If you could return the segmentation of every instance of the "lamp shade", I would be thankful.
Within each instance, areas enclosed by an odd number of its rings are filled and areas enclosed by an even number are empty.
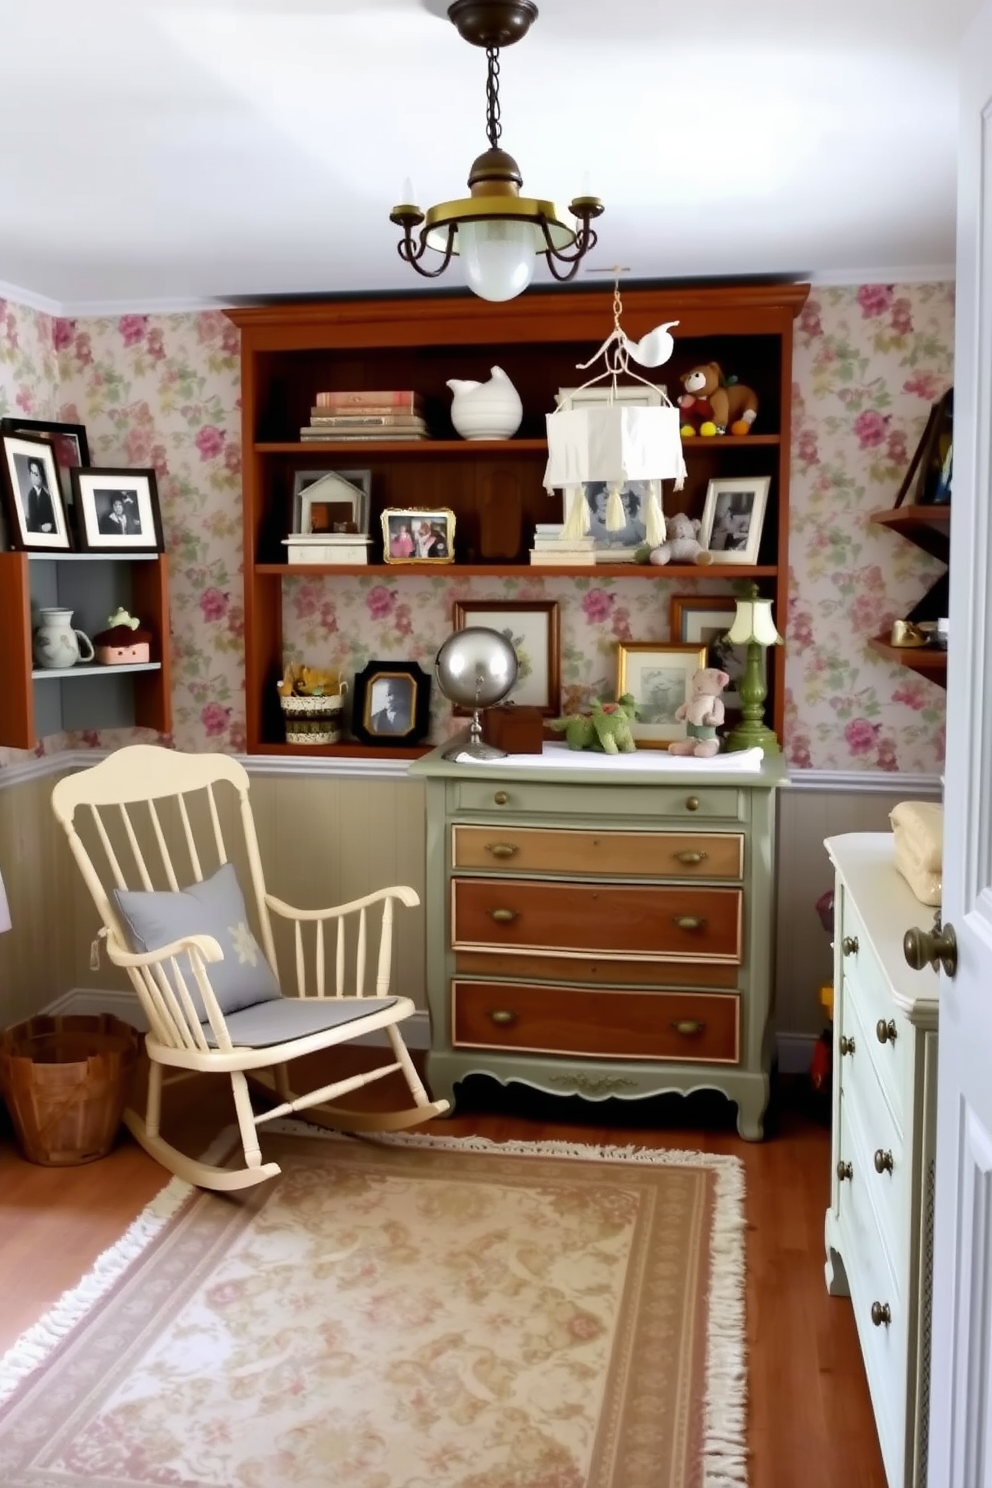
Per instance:
[[[587,481],[605,481],[613,488],[631,480],[683,479],[685,471],[677,408],[608,403],[560,410],[547,416],[548,459],[544,483],[546,488],[577,486]]]
[[[736,611],[733,623],[727,637],[734,645],[755,643],[764,647],[784,643],[777,631],[771,615],[772,599],[753,597],[745,599],[739,597],[736,601]]]

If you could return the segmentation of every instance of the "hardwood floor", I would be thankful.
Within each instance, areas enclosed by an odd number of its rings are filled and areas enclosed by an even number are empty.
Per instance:
[[[829,1130],[821,1113],[812,1110],[802,1082],[778,1089],[763,1144],[745,1143],[737,1137],[731,1108],[719,1097],[667,1097],[636,1103],[547,1098],[479,1078],[466,1083],[457,1115],[425,1127],[446,1135],[478,1134],[494,1140],[558,1140],[732,1153],[744,1160],[747,1189],[747,1285],[750,1482],[754,1488],[886,1488],[850,1302],[827,1296],[823,1276],[823,1218],[829,1195]],[[8,1125],[0,1125],[0,1353],[86,1271],[164,1184],[167,1175],[124,1134],[109,1157],[88,1166],[48,1169],[21,1160]],[[202,1149],[234,1115],[222,1083],[199,1079],[167,1091],[165,1131],[190,1150]],[[390,1101],[388,1082],[381,1082],[375,1098]],[[356,1066],[364,1051],[348,1051]]]

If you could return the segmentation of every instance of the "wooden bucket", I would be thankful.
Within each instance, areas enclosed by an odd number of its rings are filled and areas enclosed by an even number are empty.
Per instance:
[[[105,1156],[114,1143],[130,1090],[139,1048],[138,1030],[111,1015],[38,1016],[0,1033],[0,1090],[7,1105],[24,1158],[44,1166],[81,1165]]]

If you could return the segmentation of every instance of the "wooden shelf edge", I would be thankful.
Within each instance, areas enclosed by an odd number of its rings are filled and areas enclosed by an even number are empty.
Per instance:
[[[889,661],[915,671],[942,685],[946,685],[947,653],[935,647],[894,647],[882,637],[871,637],[868,643],[873,650]]]
[[[428,754],[435,746],[431,744],[415,746],[368,746],[358,743],[342,743],[331,745],[293,745],[282,742],[261,742],[249,742],[247,753],[252,756],[267,756],[311,758],[386,759],[413,760]]]
[[[349,577],[367,575],[400,577],[427,575],[458,577],[594,577],[605,578],[660,579],[710,578],[731,579],[772,578],[779,572],[775,566],[715,565],[709,567],[692,565],[598,564],[594,566],[507,564],[497,562],[485,564],[445,563],[401,564],[334,565],[264,563],[254,565],[255,576],[277,578],[327,576]]]
[[[947,505],[914,505],[891,508],[876,509],[868,513],[868,520],[873,523],[899,530],[926,526],[942,532],[949,530],[951,518],[951,506]]]
[[[252,446],[255,454],[302,454],[312,452],[356,455],[360,453],[377,455],[415,452],[419,455],[431,454],[449,456],[453,454],[478,455],[547,453],[547,441],[543,438],[511,438],[506,440],[378,440],[374,439],[286,441],[258,441]],[[771,447],[780,446],[781,436],[777,434],[739,435],[682,437],[683,448],[740,448],[752,445]]]

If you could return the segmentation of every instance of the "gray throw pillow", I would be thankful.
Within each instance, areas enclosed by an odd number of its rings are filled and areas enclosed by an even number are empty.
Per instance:
[[[139,953],[159,948],[188,935],[203,934],[216,938],[223,952],[224,960],[206,965],[207,974],[222,1011],[227,1014],[278,998],[282,995],[271,968],[250,929],[243,897],[233,865],[225,863],[210,878],[178,891],[114,891],[114,897],[130,949]],[[186,954],[178,959],[201,1021],[207,1018]]]

